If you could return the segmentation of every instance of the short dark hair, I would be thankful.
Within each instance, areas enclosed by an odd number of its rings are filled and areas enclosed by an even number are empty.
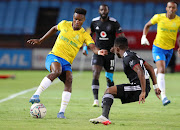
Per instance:
[[[108,7],[108,11],[109,10],[109,6],[106,4],[102,4],[98,7],[100,8],[100,6],[104,6]]]
[[[116,46],[123,50],[128,49],[128,42],[127,38],[123,37],[119,37],[115,39],[115,46]]]
[[[178,3],[176,1],[172,0],[168,1],[167,3],[171,2],[176,4],[178,8]]]
[[[76,8],[74,12],[75,13],[79,14],[86,15],[86,11],[87,12],[85,9],[81,8]]]

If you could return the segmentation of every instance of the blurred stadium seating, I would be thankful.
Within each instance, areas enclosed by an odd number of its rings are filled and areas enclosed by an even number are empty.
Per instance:
[[[72,16],[73,12],[76,7],[82,7],[86,9],[87,13],[86,20],[83,26],[86,28],[89,27],[91,21],[93,17],[97,17],[98,15],[98,8],[101,3],[107,4],[108,5],[110,9],[110,13],[109,15],[117,19],[122,26],[124,30],[133,30],[137,31],[142,30],[145,23],[156,13],[161,13],[165,12],[165,4],[159,3],[148,2],[142,3],[139,2],[135,3],[115,1],[116,2],[108,1],[104,2],[98,1],[88,2],[70,1],[48,0],[10,0],[4,1],[6,0],[1,0],[0,3],[0,34],[14,34],[18,35],[27,34],[31,35],[35,33],[38,14],[39,9],[42,8],[56,8],[59,10],[59,14],[56,23],[64,19],[68,20],[72,20]],[[156,30],[156,27],[153,27],[152,30]],[[180,8],[179,10],[178,14],[180,12]]]

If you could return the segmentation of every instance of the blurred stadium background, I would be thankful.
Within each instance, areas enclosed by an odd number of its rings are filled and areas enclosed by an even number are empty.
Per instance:
[[[109,16],[116,18],[121,25],[129,42],[130,49],[134,50],[140,54],[143,58],[155,66],[152,59],[151,46],[141,46],[140,43],[143,28],[145,24],[154,14],[159,13],[164,13],[167,11],[165,9],[167,0],[147,0],[123,0],[99,1],[91,0],[87,1],[81,0],[71,0],[67,1],[59,0],[0,0],[0,70],[11,69],[45,69],[44,65],[46,56],[53,46],[57,35],[53,36],[41,45],[37,46],[28,45],[26,41],[31,38],[40,38],[44,34],[54,25],[55,25],[62,20],[72,20],[73,12],[76,7],[84,7],[87,11],[86,20],[83,26],[88,32],[92,18],[99,16],[98,12],[98,8],[101,3],[107,4],[109,6],[110,10]],[[77,56],[72,66],[73,70],[91,70],[91,66],[90,63],[92,52],[88,52],[90,53],[88,57],[83,56],[81,50]],[[152,46],[152,44],[156,34],[156,26],[153,26],[147,36]],[[175,67],[172,61],[172,65],[176,72],[180,70],[180,58],[176,58],[176,62]],[[116,64],[116,70],[122,70],[122,66],[121,61]],[[176,43],[175,53],[175,57],[177,57],[177,45]],[[177,14],[180,15],[180,6],[179,4]]]

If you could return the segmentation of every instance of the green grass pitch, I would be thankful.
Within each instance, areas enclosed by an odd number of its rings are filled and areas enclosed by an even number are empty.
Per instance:
[[[110,114],[111,125],[105,126],[101,124],[97,124],[95,125],[89,122],[89,118],[95,118],[101,115],[101,108],[93,108],[92,105],[93,101],[93,97],[91,88],[92,76],[92,72],[90,71],[78,72],[80,71],[73,71],[73,79],[72,94],[70,102],[66,110],[65,115],[68,119],[59,119],[56,117],[60,107],[61,101],[61,97],[64,86],[62,82],[59,82],[50,86],[47,90],[42,93],[40,97],[41,101],[47,108],[47,113],[45,119],[35,119],[31,117],[29,113],[31,104],[29,102],[30,97],[32,96],[35,91],[31,91],[25,94],[16,97],[10,100],[0,103],[0,130],[10,130],[14,129],[19,130],[24,129],[28,130],[31,129],[45,129],[49,130],[53,129],[64,130],[96,130],[101,129],[106,130],[125,130],[123,129],[132,130],[144,130],[142,129],[153,130],[151,129],[157,130],[172,129],[170,130],[180,129],[180,73],[168,74],[167,73],[165,77],[166,81],[166,93],[168,97],[172,103],[169,105],[164,107],[161,101],[155,96],[153,88],[149,95],[144,104],[138,104],[138,102],[127,104],[122,105],[119,99],[115,99]],[[49,73],[46,71],[11,71],[1,70],[0,74],[15,74],[17,78],[13,79],[0,79],[0,100],[6,98],[11,95],[31,88],[36,87],[40,84],[41,80]],[[105,72],[101,72],[99,98],[101,103],[103,94],[106,88]],[[127,83],[128,81],[124,73],[122,72],[115,72],[114,77],[115,84]]]

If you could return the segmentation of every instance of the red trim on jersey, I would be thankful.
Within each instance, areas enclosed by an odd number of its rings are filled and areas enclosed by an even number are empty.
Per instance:
[[[125,32],[118,33],[116,32],[115,36],[117,37],[123,33]]]
[[[139,63],[137,64],[136,63],[133,67],[133,69],[134,71],[134,67],[137,65],[141,65]]]

